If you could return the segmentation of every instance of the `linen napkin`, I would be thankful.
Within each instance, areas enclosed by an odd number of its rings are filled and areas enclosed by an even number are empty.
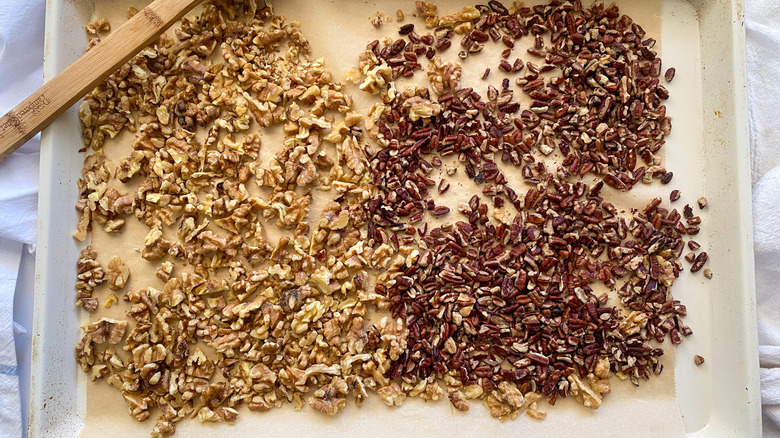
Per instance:
[[[777,51],[780,46],[780,3],[770,0],[754,0],[745,2],[749,112],[751,143],[751,159],[753,190],[753,203],[758,333],[764,437],[780,437],[780,294],[777,279],[780,274],[780,183],[780,134],[776,120],[776,103],[780,97],[780,58]]]
[[[4,114],[42,84],[43,36],[45,4],[44,0],[1,0],[0,5],[0,113]],[[34,245],[37,219],[37,195],[39,151],[40,142],[37,137],[20,148],[17,152],[0,164],[0,238]]]
[[[23,433],[17,360],[14,339],[13,304],[21,256],[25,244],[34,244],[36,231],[39,151],[40,142],[37,137],[0,164],[0,437],[21,437]],[[0,114],[4,114],[42,84],[43,45],[45,2],[41,0],[0,0]],[[24,332],[24,328],[18,326],[16,332]],[[32,289],[21,292],[31,294]]]
[[[19,437],[22,433],[20,396],[18,372],[14,339],[13,306],[14,294],[19,264],[24,244],[0,238],[0,436],[7,437]]]

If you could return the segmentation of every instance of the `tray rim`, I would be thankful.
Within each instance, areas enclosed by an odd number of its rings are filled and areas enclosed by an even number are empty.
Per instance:
[[[747,406],[741,427],[734,424],[722,424],[715,415],[703,429],[687,434],[691,436],[718,436],[738,432],[733,427],[752,436],[761,434],[761,408],[760,399],[753,246],[747,94],[745,54],[744,9],[743,0],[685,0],[693,5],[699,15],[701,27],[702,12],[706,7],[721,8],[728,14],[721,19],[730,21],[730,26],[720,29],[728,34],[730,48],[729,65],[724,67],[730,85],[726,107],[733,109],[730,120],[733,124],[732,135],[724,140],[737,154],[735,185],[736,206],[742,213],[735,230],[743,237],[741,246],[736,249],[741,253],[735,259],[742,267],[743,275],[739,282],[742,293],[737,298],[744,313],[733,330],[740,333],[739,357],[747,364],[741,376],[731,374],[730,377],[741,382],[738,386],[745,385]],[[52,188],[59,182],[54,171],[59,167],[53,150],[58,129],[56,123],[42,133],[40,164],[40,194],[38,204],[38,240],[35,269],[34,313],[29,405],[28,436],[66,436],[68,432],[51,424],[51,415],[44,410],[51,393],[47,385],[49,376],[47,351],[48,341],[41,336],[46,330],[47,290],[51,292],[51,280],[47,274],[52,261],[48,249],[52,240],[49,219],[56,219],[56,206],[52,196]],[[46,0],[44,79],[52,78],[67,62],[68,55],[59,52],[61,31],[59,20],[63,5],[74,0]],[[734,407],[726,404],[716,404],[712,410]],[[83,415],[77,414],[83,424]]]

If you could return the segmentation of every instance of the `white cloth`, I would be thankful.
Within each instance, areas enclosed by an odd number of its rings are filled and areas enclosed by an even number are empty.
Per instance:
[[[780,58],[777,54],[777,49],[780,45],[780,3],[773,0],[754,0],[745,2],[749,112],[751,143],[751,161],[753,188],[753,204],[759,351],[764,437],[780,437],[780,291],[778,287],[777,277],[780,273],[780,183],[780,132],[776,120],[776,103],[780,97]]]
[[[13,302],[19,264],[24,244],[0,238],[0,436],[7,437],[19,437],[22,433],[20,396],[17,360],[14,339]]]
[[[25,243],[34,245],[36,232],[39,149],[40,142],[37,136],[0,164],[0,437],[23,437],[22,417],[18,371],[14,335],[25,332],[24,328],[14,323],[14,297],[22,252]],[[45,0],[0,0],[0,114],[7,112],[42,84],[43,39]],[[26,290],[22,293],[32,294],[33,290]]]
[[[0,114],[4,114],[42,85],[43,77],[42,71],[45,0],[1,0],[0,5]],[[37,137],[20,148],[17,152],[0,164],[0,238],[31,244],[35,243],[37,207],[38,166],[40,141]]]
[[[42,85],[43,36],[45,5],[44,0],[1,0],[0,5],[0,115],[5,113]],[[0,164],[0,238],[31,244],[35,244],[39,149],[40,141],[37,137],[26,144],[10,157]]]

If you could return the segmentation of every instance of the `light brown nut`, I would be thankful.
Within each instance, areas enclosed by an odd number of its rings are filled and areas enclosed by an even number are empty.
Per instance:
[[[108,264],[106,271],[106,279],[108,286],[111,290],[118,291],[123,289],[130,276],[130,269],[124,264],[119,256],[114,256]]]

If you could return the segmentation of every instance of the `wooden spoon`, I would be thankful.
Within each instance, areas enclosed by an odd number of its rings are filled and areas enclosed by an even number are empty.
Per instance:
[[[45,127],[111,74],[153,41],[171,25],[203,0],[155,0],[73,63],[0,119],[0,162]]]

